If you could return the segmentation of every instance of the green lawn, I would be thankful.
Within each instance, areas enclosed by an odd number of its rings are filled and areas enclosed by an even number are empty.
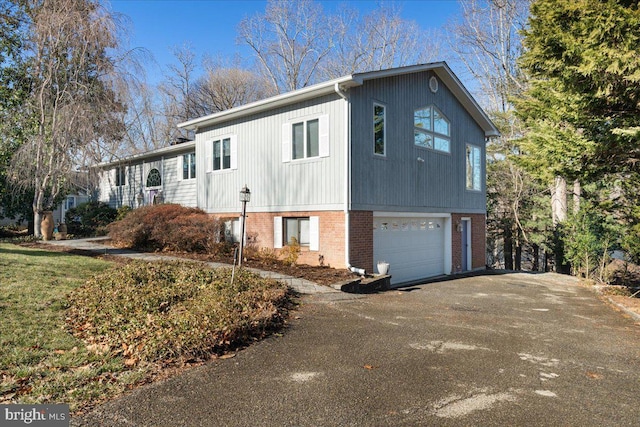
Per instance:
[[[101,356],[89,352],[84,343],[67,332],[64,318],[68,292],[83,284],[87,278],[108,268],[113,264],[106,261],[63,253],[32,249],[14,245],[0,243],[0,403],[68,403],[74,412],[90,402],[99,401],[120,393],[146,376],[144,368],[131,369],[126,367],[122,358],[105,355]]]
[[[181,366],[190,360],[203,360],[265,336],[282,326],[291,302],[285,284],[242,270],[236,271],[234,282],[229,269],[208,270],[191,263],[155,263],[133,262],[124,266],[97,259],[0,243],[0,403],[67,403],[74,414],[157,376],[167,366]],[[86,341],[80,339],[70,333],[71,328]]]

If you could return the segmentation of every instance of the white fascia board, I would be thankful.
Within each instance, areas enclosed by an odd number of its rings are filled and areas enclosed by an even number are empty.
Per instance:
[[[184,151],[188,151],[195,148],[195,141],[189,141],[183,143],[170,146],[150,151],[129,156],[113,161],[100,163],[95,166],[98,167],[106,167],[132,161],[141,160],[148,158],[171,153]]]
[[[483,130],[486,137],[500,136],[497,128],[450,68],[446,62],[437,62],[401,67],[355,74],[346,76],[255,102],[178,124],[178,127],[196,131],[200,128],[213,125],[220,122],[276,108],[282,106],[314,98],[336,92],[334,88],[336,84],[343,89],[362,85],[364,81],[369,80],[421,72],[431,70],[443,81]]]
[[[475,99],[462,84],[456,75],[452,71],[447,64],[443,62],[441,67],[433,70],[436,74],[447,86],[471,116],[478,123],[485,133],[485,137],[497,137],[501,135],[496,126],[480,106]]]
[[[295,91],[289,92],[234,108],[209,115],[178,124],[178,128],[192,130],[213,125],[220,122],[269,110],[286,105],[307,100],[312,99],[335,92],[335,85],[337,84],[344,88],[354,87],[360,84],[350,75],[322,83],[306,87]]]

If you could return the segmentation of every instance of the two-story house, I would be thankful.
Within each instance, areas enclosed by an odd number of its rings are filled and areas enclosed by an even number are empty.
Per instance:
[[[195,142],[182,144],[109,165],[102,188],[105,202],[131,204],[148,203],[161,191],[164,201],[200,207],[215,217],[240,217],[239,190],[248,185],[251,193],[246,224],[247,233],[256,237],[258,246],[279,250],[295,237],[302,247],[302,263],[361,268],[373,273],[378,260],[390,263],[393,284],[404,283],[428,277],[485,267],[485,141],[499,132],[445,62],[440,62],[350,75],[179,124],[195,133]],[[129,199],[113,197],[118,191],[128,194]]]

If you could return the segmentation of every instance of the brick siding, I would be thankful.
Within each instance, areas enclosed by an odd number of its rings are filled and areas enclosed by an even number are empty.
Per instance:
[[[452,231],[451,241],[452,251],[452,273],[454,273],[462,271],[462,235],[458,228],[458,224],[462,221],[462,217],[471,219],[471,250],[472,254],[471,265],[472,270],[486,268],[486,218],[484,214],[460,214],[456,213],[451,215]]]
[[[295,212],[247,212],[246,231],[247,237],[255,241],[258,248],[268,248],[280,253],[281,249],[274,249],[274,217],[279,216],[284,218],[289,217],[308,217],[315,216],[319,217],[319,251],[310,251],[308,247],[302,247],[297,263],[313,265],[326,265],[337,268],[345,268],[344,244],[345,234],[344,211],[297,211]],[[234,216],[227,214],[212,214],[212,216],[230,218]]]
[[[350,240],[349,245],[351,266],[359,268],[364,268],[368,273],[373,271],[373,211],[351,211],[349,216],[350,226]]]

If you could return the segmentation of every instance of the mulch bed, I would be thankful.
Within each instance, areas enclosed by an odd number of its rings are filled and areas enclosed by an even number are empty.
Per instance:
[[[345,269],[337,269],[325,266],[312,266],[304,264],[287,265],[286,263],[275,261],[250,258],[243,261],[243,266],[246,267],[276,272],[298,278],[302,278],[321,285],[329,285],[352,279],[357,276]],[[103,259],[114,262],[121,263],[126,263],[132,261],[128,258],[112,255],[98,253],[91,251],[77,249],[63,246],[51,245],[35,242],[29,243],[22,243],[21,246],[35,248]],[[181,253],[168,251],[161,254],[200,261],[217,262],[226,263],[232,266],[233,262],[233,257],[215,256],[208,254],[203,254],[180,252]],[[107,243],[107,241],[101,241],[102,244]]]

